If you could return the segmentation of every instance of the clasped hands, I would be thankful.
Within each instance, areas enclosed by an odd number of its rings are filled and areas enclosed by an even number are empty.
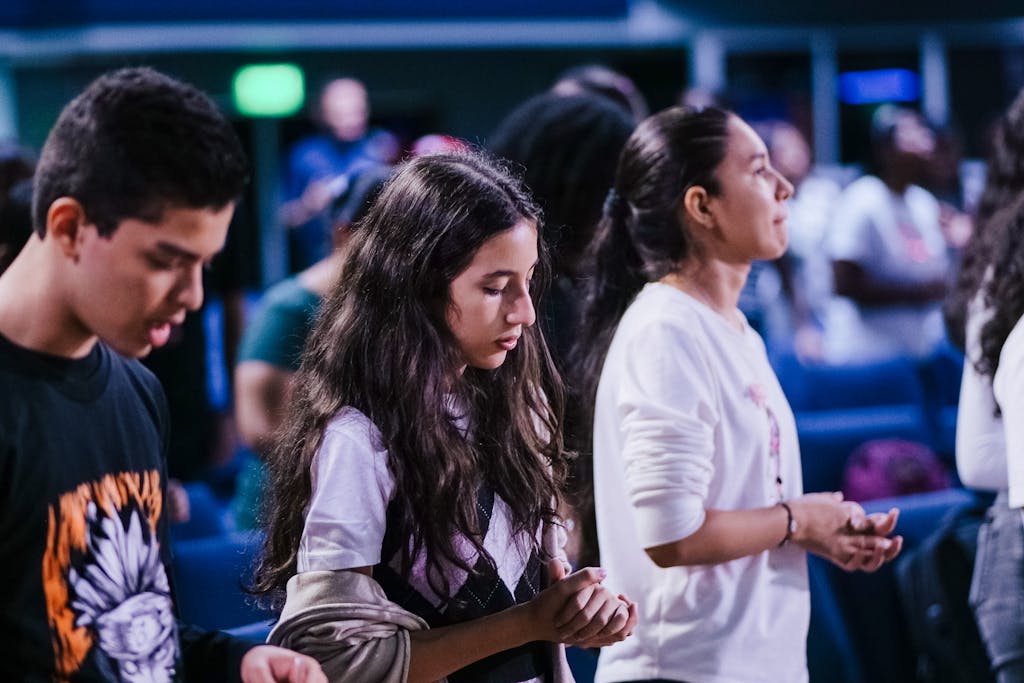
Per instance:
[[[896,526],[899,510],[894,508],[885,513],[867,514],[857,502],[843,500],[843,495],[839,492],[806,494],[788,501],[798,526],[791,540],[808,551],[824,557],[845,570],[873,572],[896,557],[902,548],[903,538],[899,536],[890,537]]]
[[[529,605],[539,639],[587,648],[603,647],[623,640],[630,635],[637,622],[637,605],[623,595],[615,595],[601,583],[605,577],[604,569],[589,567],[567,575],[564,563],[559,558],[548,561],[548,572],[551,585],[535,597]]]

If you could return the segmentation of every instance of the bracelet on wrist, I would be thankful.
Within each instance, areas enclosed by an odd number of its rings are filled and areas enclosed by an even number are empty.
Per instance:
[[[787,519],[786,532],[785,536],[779,544],[778,547],[783,547],[791,540],[797,529],[797,523],[793,515],[792,509],[788,503],[784,501],[781,501],[777,504],[784,509],[787,515]]]

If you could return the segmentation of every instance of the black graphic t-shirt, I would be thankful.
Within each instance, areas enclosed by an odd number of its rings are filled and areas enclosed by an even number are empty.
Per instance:
[[[137,362],[126,360],[99,343],[86,358],[73,360],[45,355],[19,347],[0,336],[0,640],[7,654],[0,658],[0,680],[45,681],[57,680],[130,681],[237,680],[240,657],[248,647],[219,634],[208,634],[178,626],[173,605],[164,509],[167,408],[159,382]]]

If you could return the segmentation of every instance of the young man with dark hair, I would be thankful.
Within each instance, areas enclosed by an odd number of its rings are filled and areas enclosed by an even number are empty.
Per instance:
[[[235,201],[246,181],[246,161],[231,127],[209,99],[194,88],[149,69],[126,69],[102,75],[64,109],[45,143],[37,169],[33,205],[34,235],[0,280],[0,558],[0,638],[7,654],[0,661],[0,679],[147,681],[214,680],[324,682],[317,662],[285,649],[254,645],[177,624],[172,600],[165,506],[168,426],[166,402],[157,380],[135,360],[167,342],[172,327],[202,303],[201,270],[223,246]]]

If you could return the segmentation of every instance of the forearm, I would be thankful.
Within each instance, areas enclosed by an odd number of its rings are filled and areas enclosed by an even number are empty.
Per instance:
[[[521,605],[475,620],[451,626],[410,633],[411,647],[410,667],[408,681],[412,683],[436,681],[454,672],[486,657],[524,644],[536,638],[531,634],[525,606]]]
[[[235,368],[235,418],[240,437],[245,444],[259,453],[267,453],[272,446],[277,430],[280,426],[284,416],[284,409],[290,396],[292,373],[260,361],[245,361]]]
[[[834,265],[835,287],[836,293],[849,298],[861,305],[870,306],[896,305],[900,304],[919,305],[939,300],[945,295],[946,285],[945,280],[939,279],[916,283],[897,283],[881,281],[871,275],[859,265],[851,262],[837,261]]]
[[[279,425],[268,413],[260,413],[253,407],[244,408],[240,405],[236,405],[235,415],[240,441],[262,456],[270,451],[273,446],[275,431]]]
[[[696,532],[682,539],[647,549],[647,553],[655,563],[662,567],[717,564],[756,554],[778,546],[786,536],[788,516],[783,506],[776,505],[771,507],[743,510],[707,510],[704,522]]]

